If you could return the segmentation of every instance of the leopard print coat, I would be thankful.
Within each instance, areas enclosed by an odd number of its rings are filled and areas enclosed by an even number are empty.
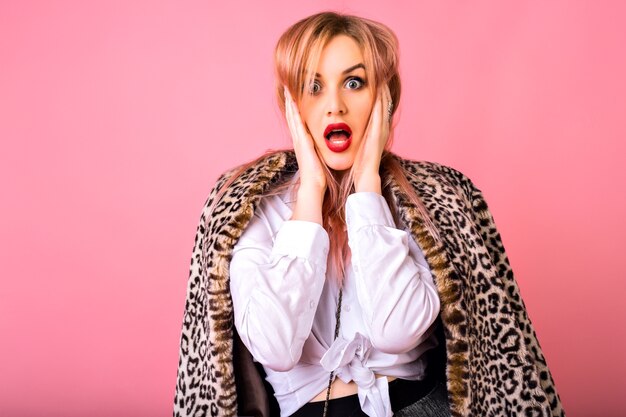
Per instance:
[[[452,416],[565,416],[560,400],[525,307],[494,221],[480,190],[462,173],[437,163],[409,161],[393,156],[399,160],[407,173],[407,178],[422,200],[440,235],[438,240],[428,231],[416,208],[393,180],[389,190],[401,221],[408,226],[423,251],[432,272],[441,300],[440,321],[443,325],[445,374]],[[249,413],[267,415],[267,406],[261,405],[262,410],[250,411],[245,402],[267,401],[261,379],[253,366],[251,357],[239,340],[233,325],[233,306],[229,290],[229,263],[232,250],[252,216],[261,196],[274,186],[287,180],[298,170],[294,152],[286,151],[271,155],[246,171],[230,185],[214,208],[208,212],[218,192],[228,179],[229,172],[221,176],[206,202],[197,231],[191,264],[180,344],[178,374],[174,405],[174,416],[231,416]]]

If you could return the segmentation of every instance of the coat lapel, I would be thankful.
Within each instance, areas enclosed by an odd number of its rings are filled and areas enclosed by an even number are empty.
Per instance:
[[[441,300],[441,318],[445,326],[445,332],[447,356],[447,385],[452,408],[459,410],[467,410],[467,377],[468,347],[467,334],[463,318],[460,293],[461,288],[458,284],[457,272],[450,261],[444,242],[428,228],[419,209],[393,178],[388,178],[399,218],[407,227],[422,250],[429,266]],[[426,176],[421,178],[407,178],[422,200],[426,203],[435,198],[434,191],[437,185],[435,180],[430,177]],[[431,220],[436,221],[436,215],[431,214]]]

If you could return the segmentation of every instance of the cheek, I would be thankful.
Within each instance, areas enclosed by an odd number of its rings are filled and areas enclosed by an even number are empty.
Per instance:
[[[366,129],[367,125],[368,125],[372,109],[372,106],[368,103],[363,103],[359,106],[358,111],[359,116],[358,118],[358,122],[361,129]]]
[[[310,132],[313,127],[312,122],[312,121],[309,115],[303,112],[301,112],[300,115],[301,120],[304,127],[307,132]]]
[[[308,107],[302,109],[300,113],[302,121],[304,125],[312,136],[315,138],[316,134],[322,134],[319,132],[322,119],[318,116],[316,110],[310,106],[306,106]]]

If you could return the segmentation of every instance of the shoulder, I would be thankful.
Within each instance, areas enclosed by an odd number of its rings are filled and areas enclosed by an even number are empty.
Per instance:
[[[461,171],[452,167],[433,161],[416,160],[406,159],[395,155],[403,168],[407,174],[407,179],[414,184],[415,182],[429,184],[437,183],[450,187],[457,188],[468,195],[473,194],[477,189],[471,179]]]
[[[281,150],[277,151],[271,151],[264,154],[253,160],[226,170],[219,175],[211,190],[210,195],[218,195],[222,197],[226,194],[237,198],[242,197],[259,195],[272,188],[290,179],[297,171],[297,164],[294,152],[287,150]]]
[[[423,198],[431,202],[433,206],[441,208],[447,205],[451,207],[463,207],[473,212],[480,218],[491,216],[484,194],[467,175],[456,169],[436,162],[426,161],[417,161],[399,158],[401,164],[407,174],[407,179]],[[439,204],[445,200],[447,204]]]
[[[258,206],[259,200],[271,190],[286,183],[297,171],[297,165],[294,152],[284,151],[274,151],[265,154],[256,159],[236,167],[227,170],[218,177],[205,203],[202,216],[206,217],[210,214],[215,217],[237,218],[237,222],[249,220],[254,208]]]

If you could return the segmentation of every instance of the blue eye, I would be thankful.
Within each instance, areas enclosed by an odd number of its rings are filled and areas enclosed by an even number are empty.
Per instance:
[[[358,89],[362,88],[365,84],[365,83],[361,78],[357,77],[353,77],[348,80],[346,84],[347,88],[355,90]]]

